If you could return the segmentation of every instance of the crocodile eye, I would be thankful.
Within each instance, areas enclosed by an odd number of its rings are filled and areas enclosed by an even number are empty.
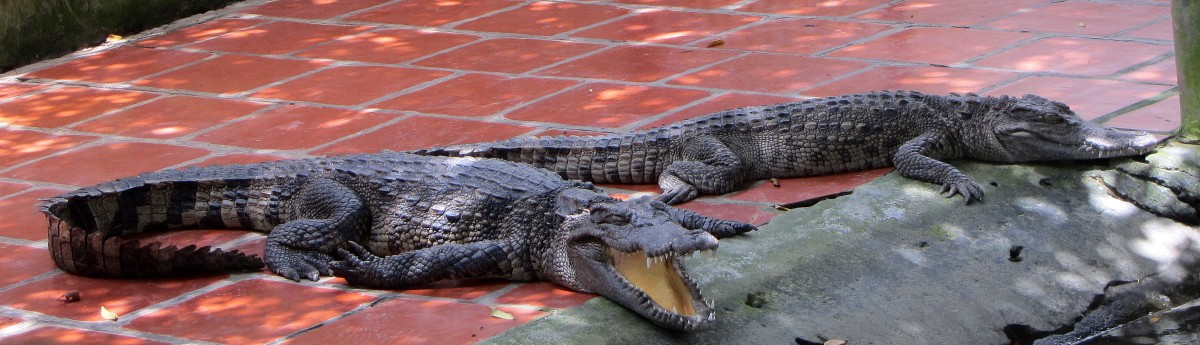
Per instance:
[[[599,223],[606,224],[617,225],[619,226],[628,224],[630,220],[626,215],[620,214],[610,213],[605,215],[600,219]]]
[[[1065,120],[1062,116],[1054,115],[1045,115],[1041,117],[1041,120],[1047,123],[1054,124],[1060,124],[1065,122]]]

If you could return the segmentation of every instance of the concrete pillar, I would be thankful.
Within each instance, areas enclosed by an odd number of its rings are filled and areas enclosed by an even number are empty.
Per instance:
[[[1182,115],[1180,138],[1185,141],[1194,142],[1200,141],[1200,0],[1172,0],[1172,16],[1173,20],[1178,80]]]

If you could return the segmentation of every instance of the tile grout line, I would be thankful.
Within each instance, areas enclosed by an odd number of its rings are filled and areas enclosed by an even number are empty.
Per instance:
[[[177,344],[185,343],[190,344],[216,344],[209,342],[177,337],[169,335],[134,330],[123,327],[114,322],[83,321],[44,314],[38,312],[19,309],[4,305],[0,305],[0,316],[6,315],[32,322],[29,328],[21,330],[16,330],[11,334],[7,334],[8,328],[0,329],[0,340],[5,336],[20,334],[44,327],[57,327],[104,333],[168,343]]]

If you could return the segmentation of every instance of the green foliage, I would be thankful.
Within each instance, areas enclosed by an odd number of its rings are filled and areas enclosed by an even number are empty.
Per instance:
[[[99,44],[110,34],[127,35],[164,24],[180,18],[222,7],[237,0],[2,0],[0,4],[0,71],[8,70],[43,59],[55,57],[84,47]]]

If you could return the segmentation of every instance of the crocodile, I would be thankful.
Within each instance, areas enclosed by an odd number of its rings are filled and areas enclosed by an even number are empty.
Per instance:
[[[753,180],[832,174],[892,166],[905,177],[941,185],[946,198],[961,194],[965,202],[982,201],[983,191],[973,180],[943,160],[966,158],[1003,163],[1057,160],[1082,160],[1145,154],[1153,150],[1159,140],[1150,133],[1104,127],[1080,118],[1066,104],[1034,95],[989,97],[972,94],[933,95],[909,91],[878,91],[727,110],[646,130],[597,136],[570,136],[519,138],[487,143],[467,144],[411,151],[422,155],[467,156],[495,158],[530,164],[556,172],[564,178],[604,183],[640,184],[657,182],[662,190],[659,200],[675,205],[705,194],[721,194],[730,192]]]
[[[622,200],[603,193],[588,182],[567,181],[548,171],[502,160],[422,156],[395,152],[387,152],[248,164],[176,169],[145,173],[78,189],[43,201],[39,207],[49,220],[48,250],[56,264],[69,273],[100,277],[144,277],[260,269],[264,265],[275,274],[298,281],[329,275],[344,277],[349,284],[368,288],[397,289],[446,279],[505,278],[515,280],[547,280],[574,290],[599,294],[637,313],[663,328],[688,331],[703,329],[714,323],[713,302],[704,298],[696,283],[690,278],[682,259],[696,253],[716,250],[719,238],[755,230],[753,225],[708,217],[645,197]],[[141,237],[155,232],[195,229],[243,229],[267,233],[263,258],[234,250],[142,244]]]

